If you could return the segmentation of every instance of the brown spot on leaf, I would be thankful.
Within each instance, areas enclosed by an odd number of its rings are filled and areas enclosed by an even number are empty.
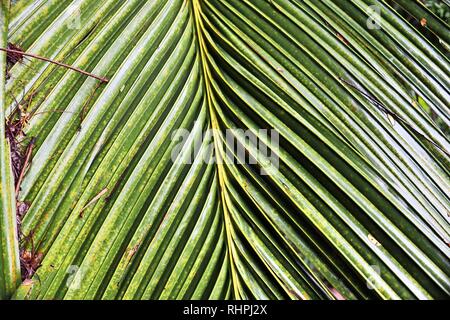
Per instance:
[[[132,259],[137,252],[140,246],[141,246],[141,242],[138,243],[134,246],[128,250],[127,259],[130,260]]]
[[[344,44],[349,45],[350,45],[350,42],[341,34],[337,32],[336,34],[339,40],[341,40]]]
[[[378,247],[381,246],[381,243],[370,234],[368,234],[368,238],[370,242],[371,242]]]

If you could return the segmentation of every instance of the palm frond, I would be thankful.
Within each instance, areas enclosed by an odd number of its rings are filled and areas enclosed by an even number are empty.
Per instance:
[[[36,113],[26,128],[27,137],[37,137],[31,165],[24,178],[18,201],[31,203],[22,223],[23,233],[32,237],[43,264],[32,279],[17,290],[16,299],[355,299],[432,299],[450,295],[449,158],[449,94],[448,25],[417,2],[361,0],[343,1],[252,0],[36,1],[13,5],[8,41],[22,45],[23,49],[111,79],[108,84],[36,59],[12,67],[6,87],[5,112],[16,106],[12,95]],[[436,43],[403,17],[393,2],[414,16],[424,17]]]

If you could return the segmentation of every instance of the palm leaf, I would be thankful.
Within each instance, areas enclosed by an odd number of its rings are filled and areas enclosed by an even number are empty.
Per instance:
[[[15,194],[10,159],[10,146],[8,141],[2,138],[0,144],[0,228],[0,299],[8,298],[13,294],[16,288],[20,283],[20,278],[19,249],[16,218]],[[6,55],[0,55],[0,119],[0,136],[4,138],[6,133],[4,120],[5,100],[5,91],[6,59]],[[0,19],[1,23],[0,36],[0,46],[5,47],[7,42],[8,20],[9,1],[1,1],[0,6]]]
[[[37,273],[17,290],[14,298],[25,299],[357,299],[431,299],[450,295],[449,161],[448,156],[449,94],[448,25],[416,2],[394,1],[410,14],[425,17],[439,44],[430,40],[395,10],[392,1],[203,0],[183,1],[35,1],[19,1],[11,10],[9,41],[21,45],[25,50],[110,78],[108,84],[36,59],[13,66],[6,86],[5,107],[7,114],[15,105],[12,95],[37,112],[26,128],[27,136],[37,138],[30,167],[22,183],[18,201],[31,203],[21,227],[43,259]],[[9,161],[4,151],[1,166]]]

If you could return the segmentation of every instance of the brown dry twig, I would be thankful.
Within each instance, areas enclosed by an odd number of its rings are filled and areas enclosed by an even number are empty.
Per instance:
[[[29,57],[37,59],[51,63],[77,72],[96,79],[107,83],[110,79],[93,74],[76,67],[71,66],[67,64],[47,58],[34,54],[26,52],[19,47],[11,43],[8,43],[8,48],[0,48],[0,51],[3,51],[7,53],[7,61],[13,64],[17,62],[22,62],[24,57]]]
[[[36,138],[34,137],[33,137],[28,145],[25,156],[25,159],[22,165],[21,171],[17,181],[16,183],[15,190],[17,196],[20,190],[20,186],[24,176],[26,170],[30,162],[32,151],[34,146],[36,142]]]
[[[5,129],[6,138],[9,143],[10,149],[10,153],[12,168],[15,184],[16,184],[19,178],[20,174],[22,170],[23,157],[19,143],[17,137],[23,134],[21,125],[15,121],[6,120]]]
[[[85,210],[96,202],[105,194],[109,191],[108,188],[105,188],[102,190],[93,198],[82,208],[79,214],[80,218],[82,218]]]
[[[7,62],[12,65],[13,65],[19,62],[23,62],[24,56],[21,52],[24,51],[20,47],[12,43],[8,43],[7,45],[9,50],[12,50],[9,52],[7,52]]]

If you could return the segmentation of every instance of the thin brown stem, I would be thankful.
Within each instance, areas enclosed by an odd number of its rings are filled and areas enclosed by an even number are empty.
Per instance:
[[[20,186],[24,176],[25,172],[30,161],[31,156],[33,148],[35,144],[36,140],[36,138],[32,138],[32,139],[27,148],[25,159],[23,166],[20,173],[19,177],[17,181],[15,191],[17,197],[20,189]]]
[[[105,194],[109,191],[108,188],[105,188],[102,190],[91,200],[82,208],[79,214],[80,218],[83,218],[83,214],[85,210],[96,202]]]
[[[19,54],[25,56],[31,57],[37,59],[52,63],[59,66],[72,70],[85,75],[99,80],[106,83],[110,80],[106,78],[98,76],[94,74],[90,73],[78,68],[56,61],[43,57],[33,54],[18,50],[8,49],[4,48],[0,48],[0,51],[3,51],[8,53]]]

